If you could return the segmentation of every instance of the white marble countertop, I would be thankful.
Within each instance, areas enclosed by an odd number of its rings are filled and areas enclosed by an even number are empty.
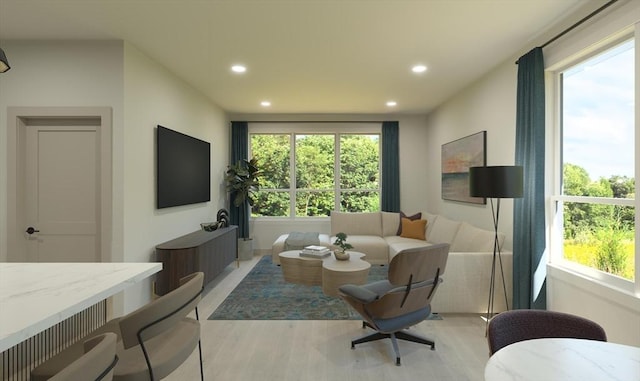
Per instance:
[[[129,286],[148,277],[162,269],[162,263],[0,263],[0,352],[5,350],[73,315],[123,290]]]
[[[499,350],[491,356],[485,368],[485,381],[509,381],[513,380],[524,381],[553,381],[557,380],[568,381],[607,381],[611,380],[620,381],[640,381],[640,348],[615,343],[576,339],[536,339],[514,343]]]

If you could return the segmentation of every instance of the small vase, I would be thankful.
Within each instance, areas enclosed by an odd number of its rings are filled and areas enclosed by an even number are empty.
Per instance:
[[[348,252],[344,251],[337,250],[333,252],[336,259],[337,260],[348,260],[350,256]]]

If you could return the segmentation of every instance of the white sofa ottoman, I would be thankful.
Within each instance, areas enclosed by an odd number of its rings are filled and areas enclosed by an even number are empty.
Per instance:
[[[289,235],[288,233],[280,235],[272,245],[272,262],[279,265],[280,261],[278,254],[284,251],[292,250],[294,248],[287,247],[286,241]],[[319,234],[318,239],[319,237],[319,245],[324,246],[331,247],[330,238],[328,234]]]

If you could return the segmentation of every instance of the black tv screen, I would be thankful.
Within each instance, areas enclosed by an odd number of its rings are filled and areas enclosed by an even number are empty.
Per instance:
[[[157,166],[157,179],[156,196],[158,209],[182,205],[192,204],[210,201],[210,143],[158,125],[156,138]]]

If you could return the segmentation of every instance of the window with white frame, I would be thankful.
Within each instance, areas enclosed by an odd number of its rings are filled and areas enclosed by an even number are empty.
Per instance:
[[[252,212],[252,217],[327,217],[332,210],[355,212],[380,211],[380,133],[306,133],[290,132],[288,133],[250,133],[250,154],[257,159],[263,172],[260,182],[260,186]]]
[[[556,168],[561,185],[552,198],[555,224],[552,235],[555,259],[577,271],[619,285],[632,284],[636,281],[635,264],[639,255],[635,245],[635,223],[636,219],[635,182],[636,143],[635,132],[635,39],[629,38],[586,58],[581,59],[556,72],[559,130],[559,167]]]

